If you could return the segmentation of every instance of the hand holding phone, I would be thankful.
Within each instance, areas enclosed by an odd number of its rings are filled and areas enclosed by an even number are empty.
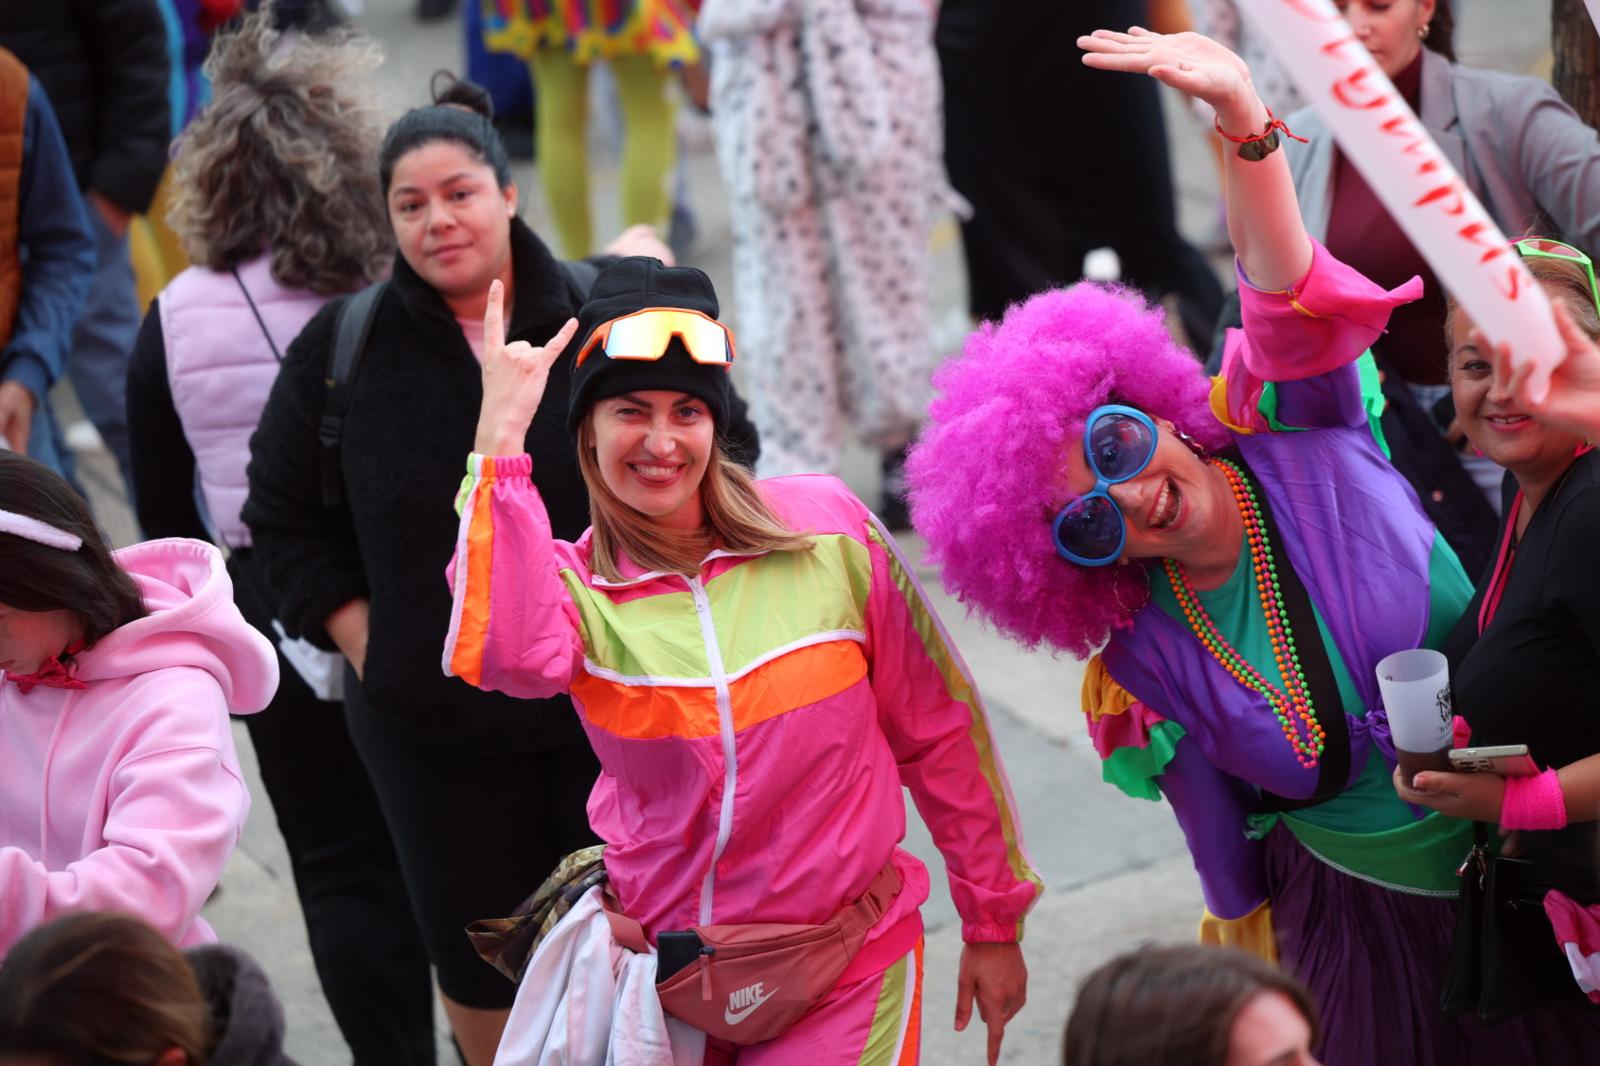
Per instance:
[[[1509,777],[1524,776],[1535,776],[1540,772],[1530,753],[1526,744],[1457,748],[1451,749],[1448,754],[1453,770],[1468,773],[1487,772]]]

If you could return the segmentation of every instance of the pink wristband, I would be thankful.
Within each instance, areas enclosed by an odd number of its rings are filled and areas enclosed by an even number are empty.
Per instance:
[[[1503,829],[1516,830],[1552,830],[1564,828],[1568,823],[1566,807],[1557,772],[1550,768],[1537,776],[1506,777],[1501,813],[1500,824]]]

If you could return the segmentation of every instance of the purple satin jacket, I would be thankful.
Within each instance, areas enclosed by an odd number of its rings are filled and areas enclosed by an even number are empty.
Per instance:
[[[1421,646],[1429,626],[1429,563],[1436,534],[1410,487],[1389,462],[1373,435],[1358,360],[1381,331],[1390,308],[1419,294],[1418,279],[1388,293],[1332,257],[1319,243],[1308,275],[1291,290],[1272,294],[1240,280],[1244,330],[1230,331],[1218,415],[1236,431],[1236,444],[1263,489],[1285,551],[1325,623],[1368,712],[1364,718],[1347,715],[1350,751],[1348,786],[1362,773],[1373,744],[1392,763],[1394,755],[1375,677],[1376,662],[1393,651]],[[1112,678],[1140,702],[1186,731],[1157,781],[1184,829],[1211,913],[1223,918],[1242,918],[1267,898],[1258,843],[1246,836],[1246,817],[1258,808],[1261,789],[1294,800],[1315,794],[1319,770],[1300,766],[1265,698],[1235,681],[1183,624],[1152,604],[1136,614],[1131,628],[1116,631],[1100,657]]]

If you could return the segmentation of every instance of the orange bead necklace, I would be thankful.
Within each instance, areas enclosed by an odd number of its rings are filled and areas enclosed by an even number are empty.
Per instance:
[[[1275,662],[1284,687],[1273,685],[1226,640],[1201,602],[1182,565],[1168,558],[1162,563],[1190,628],[1215,659],[1240,683],[1259,692],[1266,699],[1302,767],[1315,768],[1326,744],[1325,731],[1317,719],[1314,703],[1301,666],[1292,629],[1284,605],[1270,542],[1255,492],[1239,468],[1229,460],[1218,459],[1218,466],[1228,481],[1243,519],[1254,578],[1268,631]]]

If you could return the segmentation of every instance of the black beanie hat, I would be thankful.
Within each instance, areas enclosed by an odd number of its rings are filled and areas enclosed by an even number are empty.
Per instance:
[[[687,393],[705,401],[719,430],[727,426],[730,393],[729,368],[695,362],[680,339],[674,336],[666,353],[658,360],[612,360],[598,348],[573,372],[567,424],[574,435],[591,405],[602,399],[644,390],[667,390]],[[570,345],[576,355],[601,324],[649,308],[679,308],[702,312],[715,320],[720,310],[711,280],[698,268],[665,266],[655,258],[636,256],[619,259],[600,272],[578,314],[579,327]]]

